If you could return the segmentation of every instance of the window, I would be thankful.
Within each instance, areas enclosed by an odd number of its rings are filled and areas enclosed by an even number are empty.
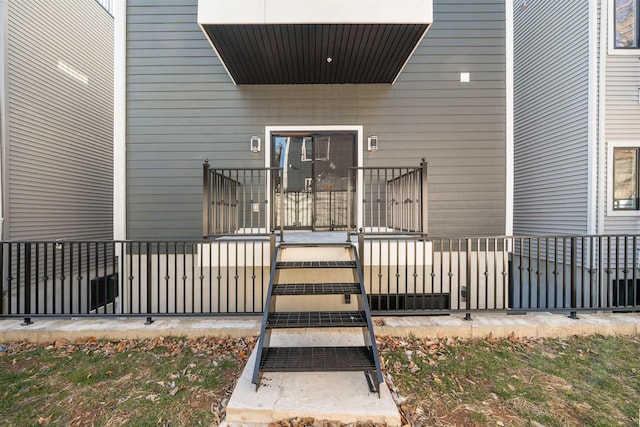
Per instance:
[[[315,160],[325,161],[329,161],[330,157],[330,146],[331,140],[330,136],[318,136],[315,140]]]
[[[614,36],[613,45],[614,49],[636,49],[640,48],[639,18],[639,8],[640,0],[613,0],[614,9],[613,14],[613,20]]]
[[[303,137],[302,140],[302,148],[301,161],[304,162],[310,162],[312,161],[312,157],[311,153],[312,149],[312,138],[310,137]]]
[[[304,185],[304,191],[308,193],[312,192],[313,188],[313,178],[305,178]]]
[[[638,210],[639,206],[638,201],[638,160],[640,148],[636,147],[615,147],[613,151],[613,211],[619,211]]]

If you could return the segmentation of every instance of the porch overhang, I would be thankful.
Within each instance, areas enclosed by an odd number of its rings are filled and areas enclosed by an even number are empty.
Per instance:
[[[198,23],[235,84],[389,84],[395,81],[433,22],[433,0],[198,0]]]

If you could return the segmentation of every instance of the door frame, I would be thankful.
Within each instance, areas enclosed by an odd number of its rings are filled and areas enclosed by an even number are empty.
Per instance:
[[[271,166],[271,143],[273,134],[292,132],[324,132],[339,131],[354,132],[356,135],[356,148],[357,168],[363,167],[363,125],[329,125],[317,126],[310,125],[308,126],[265,126],[264,142],[265,164],[267,168]],[[357,174],[356,201],[356,229],[361,228],[363,223],[363,208],[360,197],[363,193],[362,182],[362,171],[358,169]],[[271,224],[270,212],[270,208],[267,211],[267,224]],[[270,206],[271,200],[271,192],[267,191],[267,201]],[[268,174],[267,185],[267,189],[271,188],[270,176]]]

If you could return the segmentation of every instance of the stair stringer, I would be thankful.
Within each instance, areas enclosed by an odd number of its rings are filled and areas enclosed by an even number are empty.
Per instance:
[[[273,298],[273,289],[276,282],[278,272],[276,267],[279,253],[279,246],[276,246],[272,257],[271,264],[269,284],[266,301],[265,301],[263,317],[259,339],[257,345],[257,350],[255,364],[251,383],[256,385],[256,390],[259,388],[261,375],[260,368],[260,362],[262,358],[263,348],[269,347],[271,339],[271,330],[267,328],[267,322],[269,313],[275,309],[275,298]]]
[[[364,277],[359,255],[356,246],[352,244],[352,248],[356,265],[357,278],[357,282],[360,286],[360,291],[358,305],[366,314],[365,319],[366,317],[367,326],[366,331],[363,327],[364,340],[365,344],[371,348],[376,369],[375,374],[375,378],[371,378],[374,382],[374,387],[380,396],[380,385],[383,381],[379,355],[376,342],[368,299],[366,295]]]

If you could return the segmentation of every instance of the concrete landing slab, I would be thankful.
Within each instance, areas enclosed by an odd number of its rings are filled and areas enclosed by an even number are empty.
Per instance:
[[[227,405],[225,420],[221,423],[221,427],[267,427],[271,422],[298,417],[311,417],[317,420],[331,420],[346,423],[369,420],[380,423],[384,422],[391,427],[397,427],[401,425],[400,415],[386,384],[382,383],[380,397],[375,393],[370,392],[363,372],[265,373],[262,377],[261,385],[256,392],[256,386],[251,383],[257,350],[253,351]],[[340,331],[321,333],[297,330],[272,336],[272,346],[349,345],[362,345],[362,335]]]

